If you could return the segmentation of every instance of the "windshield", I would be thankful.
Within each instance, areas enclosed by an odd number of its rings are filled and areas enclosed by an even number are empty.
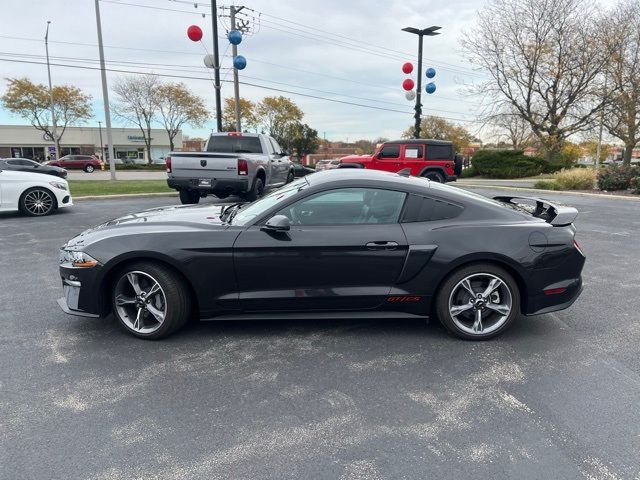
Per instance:
[[[229,220],[230,224],[242,226],[246,225],[257,217],[261,216],[262,214],[282,200],[294,195],[308,186],[307,182],[304,178],[285,186],[256,201],[239,208]]]
[[[261,143],[259,137],[240,136],[236,135],[230,136],[212,135],[207,146],[207,152],[230,153],[263,153]]]

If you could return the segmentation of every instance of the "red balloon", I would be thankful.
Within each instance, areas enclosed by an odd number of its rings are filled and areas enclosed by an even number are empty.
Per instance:
[[[412,63],[408,62],[407,62],[402,65],[402,69],[403,73],[408,74],[409,74],[413,71],[413,67]]]
[[[192,25],[188,27],[187,31],[187,35],[189,39],[195,42],[199,41],[202,39],[203,35],[202,29],[198,26],[196,25]]]
[[[402,84],[403,89],[407,91],[412,90],[414,87],[414,81],[411,79],[405,79]]]

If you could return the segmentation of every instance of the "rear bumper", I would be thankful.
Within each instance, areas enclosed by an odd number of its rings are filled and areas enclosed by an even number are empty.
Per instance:
[[[239,194],[248,192],[250,190],[248,178],[232,179],[211,179],[211,186],[200,186],[198,178],[186,179],[167,178],[167,183],[169,187],[178,190],[189,190],[196,191],[207,194]]]
[[[544,314],[561,310],[568,308],[575,302],[580,295],[583,289],[582,278],[578,278],[565,281],[550,285],[545,290],[561,288],[565,288],[565,292],[550,295],[542,294],[533,297],[529,299],[529,311],[525,312],[526,316]]]

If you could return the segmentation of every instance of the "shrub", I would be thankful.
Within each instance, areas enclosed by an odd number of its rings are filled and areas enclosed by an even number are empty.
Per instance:
[[[560,190],[559,186],[555,181],[551,180],[539,180],[534,183],[534,188],[538,189],[549,190]]]
[[[632,178],[630,182],[630,187],[631,193],[638,194],[640,194],[640,176],[635,176],[637,177]]]
[[[522,151],[506,150],[480,150],[474,155],[472,160],[474,168],[478,175],[484,175],[495,178],[518,178],[538,175],[543,172],[546,162],[541,157],[529,157],[524,155]]]
[[[602,169],[598,173],[597,184],[599,189],[612,191],[619,190],[628,190],[631,186],[631,180],[640,176],[640,167],[634,166],[620,166],[612,165]]]
[[[596,180],[596,173],[595,169],[568,169],[570,170],[563,169],[555,174],[554,177],[556,183],[561,189],[570,190],[589,190],[594,188]]]
[[[469,168],[463,169],[461,173],[460,178],[468,178],[478,176],[478,173],[474,166],[470,166]]]

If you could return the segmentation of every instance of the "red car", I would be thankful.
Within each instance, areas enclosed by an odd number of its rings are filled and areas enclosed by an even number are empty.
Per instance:
[[[102,164],[100,160],[94,156],[90,155],[66,155],[57,160],[49,161],[45,163],[47,165],[61,167],[68,170],[73,169],[78,169],[83,170],[88,173],[92,173],[95,169],[101,169]]]
[[[447,141],[419,139],[407,139],[387,142],[380,145],[372,156],[358,155],[347,156],[340,159],[340,168],[362,168],[396,172],[407,168],[411,168],[411,175],[425,177],[440,183],[455,181],[462,170],[462,157],[454,154],[452,142]]]

